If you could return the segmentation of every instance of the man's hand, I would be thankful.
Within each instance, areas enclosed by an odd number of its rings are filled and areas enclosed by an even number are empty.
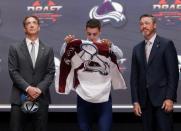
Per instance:
[[[42,92],[39,88],[35,88],[35,90],[33,89],[36,93],[34,96],[35,97],[33,97],[29,95],[28,94],[28,99],[29,101],[33,101],[37,99],[41,94]],[[33,86],[33,88],[34,88],[34,87]],[[29,90],[29,89],[28,88],[28,90]]]
[[[133,111],[135,115],[140,117],[142,113],[140,104],[137,102],[135,103],[134,103],[133,107]]]
[[[40,95],[42,92],[39,88],[36,88],[37,93]]]
[[[40,89],[35,87],[30,86],[27,88],[27,92],[30,100],[34,100],[38,98],[42,92],[41,91]]]
[[[30,101],[32,101],[37,100],[29,96],[26,98]]]
[[[166,112],[171,112],[173,109],[173,101],[169,99],[167,99],[163,102],[162,109],[166,110],[164,111]]]
[[[67,35],[64,39],[64,40],[67,44],[74,40],[75,38],[75,36],[73,35]]]
[[[111,47],[112,43],[109,39],[103,39],[102,38],[101,43],[108,45],[107,46]]]

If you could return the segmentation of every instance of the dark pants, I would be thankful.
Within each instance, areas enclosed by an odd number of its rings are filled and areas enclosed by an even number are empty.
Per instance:
[[[80,129],[80,131],[91,131],[91,127],[94,119],[95,120],[98,122],[99,131],[111,131],[112,121],[112,100],[110,96],[109,99],[107,102],[99,103],[91,103],[84,100],[80,97],[78,95],[77,100],[77,116]]]
[[[142,117],[144,129],[144,131],[157,131],[155,130],[162,131],[173,131],[173,125],[172,114],[173,114],[172,112],[168,113],[164,111],[164,110],[160,108],[162,107],[157,107],[153,106],[148,96],[147,99],[147,103],[146,107],[142,109]]]
[[[11,106],[11,110],[10,127],[10,131],[46,131],[47,127],[45,126],[47,126],[48,114],[48,105],[42,105],[40,104],[39,110],[35,113],[31,114],[27,114],[21,111],[21,107],[18,105],[13,105]],[[30,125],[28,124],[32,124],[32,126],[28,126],[28,130],[27,128],[27,125]]]

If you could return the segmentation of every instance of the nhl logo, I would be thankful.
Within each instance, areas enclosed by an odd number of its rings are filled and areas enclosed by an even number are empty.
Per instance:
[[[23,103],[21,107],[21,108],[24,113],[33,113],[37,112],[39,108],[39,104],[37,102],[27,101]]]

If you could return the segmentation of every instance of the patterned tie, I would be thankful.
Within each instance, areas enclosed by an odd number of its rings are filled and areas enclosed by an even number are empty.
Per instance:
[[[35,66],[35,45],[34,44],[36,43],[31,43],[32,46],[31,51],[30,53],[33,65],[34,68]]]
[[[148,63],[150,53],[151,51],[151,47],[150,47],[152,43],[149,41],[147,41],[145,47],[145,49],[146,59]]]

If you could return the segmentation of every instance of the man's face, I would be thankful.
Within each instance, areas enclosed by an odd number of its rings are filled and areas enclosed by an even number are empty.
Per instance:
[[[37,20],[35,18],[31,17],[27,19],[26,20],[24,30],[27,35],[37,35],[40,30],[40,27]]]
[[[87,27],[86,29],[86,33],[87,39],[93,42],[96,42],[100,37],[100,33],[101,33],[99,29],[100,28],[93,28]]]
[[[156,29],[156,23],[153,22],[152,18],[148,17],[143,17],[142,19],[141,17],[140,24],[140,30],[143,35],[146,39],[150,39],[155,33]]]

